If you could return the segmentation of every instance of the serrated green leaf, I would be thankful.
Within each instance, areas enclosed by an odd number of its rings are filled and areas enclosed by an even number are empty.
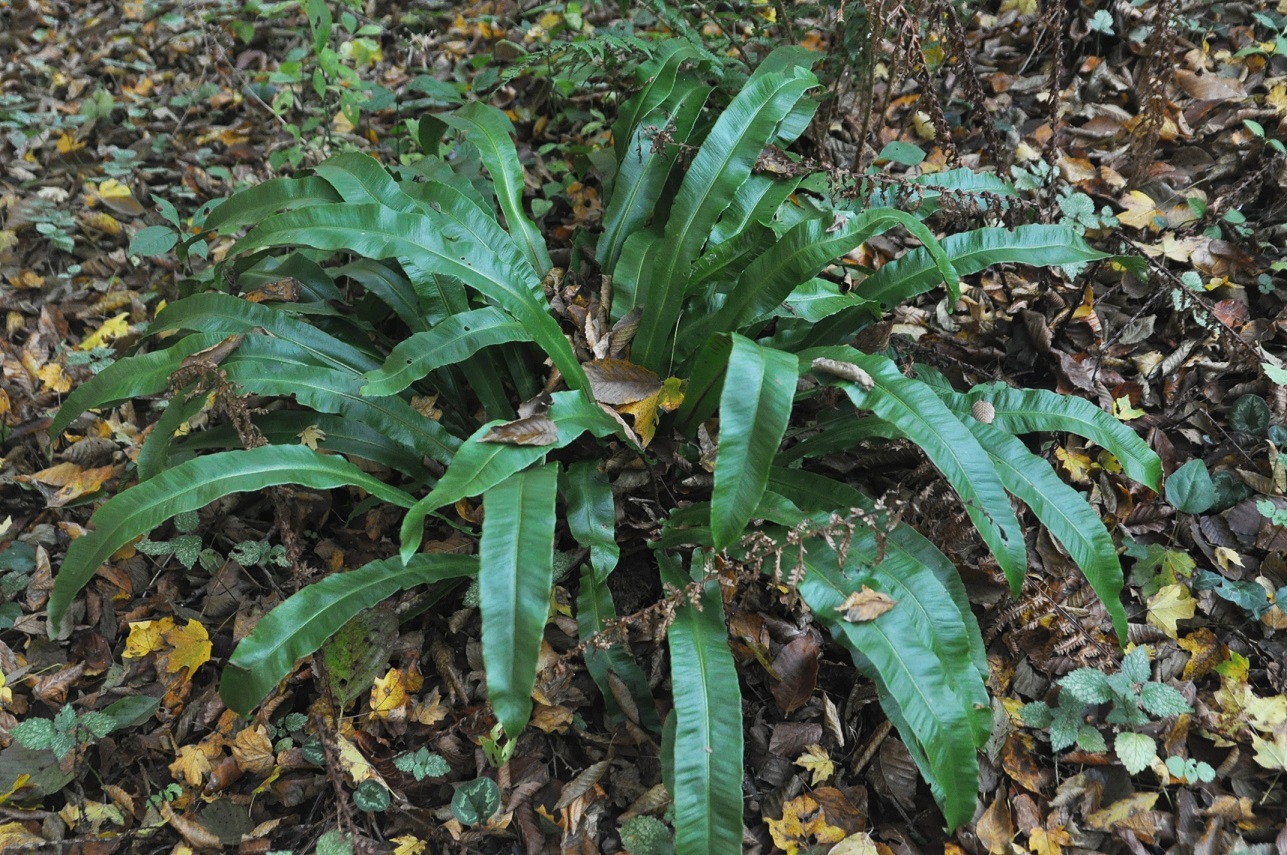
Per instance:
[[[1078,700],[1085,704],[1105,703],[1111,699],[1112,695],[1107,676],[1094,668],[1079,668],[1059,679],[1059,684],[1062,689],[1068,692]]]
[[[55,729],[52,721],[44,718],[27,718],[20,722],[11,729],[12,736],[24,747],[35,750],[44,750],[51,749],[55,736]]]
[[[1156,743],[1152,737],[1144,734],[1125,731],[1117,734],[1114,744],[1114,752],[1128,772],[1133,775],[1143,771],[1157,756]]]
[[[1076,727],[1075,741],[1078,747],[1085,751],[1095,753],[1104,753],[1107,749],[1107,743],[1102,732],[1090,725],[1082,724]]]
[[[1181,692],[1168,685],[1155,682],[1145,682],[1141,690],[1140,699],[1141,706],[1153,716],[1160,718],[1190,713],[1194,710]]]

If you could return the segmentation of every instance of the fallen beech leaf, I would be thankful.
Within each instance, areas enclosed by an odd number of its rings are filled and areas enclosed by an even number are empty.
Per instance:
[[[1003,855],[1011,851],[1011,842],[1016,834],[1009,807],[1001,793],[983,813],[976,824],[976,832],[980,841],[992,855]]]
[[[262,725],[242,729],[231,742],[230,749],[239,767],[245,772],[257,775],[265,775],[272,771],[276,762],[273,744]]]
[[[614,405],[634,403],[656,394],[661,388],[662,382],[658,375],[648,369],[620,359],[600,359],[584,363],[583,367],[595,398],[599,402]]]
[[[129,312],[123,312],[105,321],[95,332],[88,336],[78,345],[79,349],[87,351],[104,346],[130,333]]]
[[[1097,831],[1112,831],[1130,821],[1141,814],[1151,811],[1160,794],[1155,793],[1136,793],[1115,802],[1107,807],[1089,814],[1085,820],[1088,827]]]
[[[891,610],[896,603],[889,595],[872,589],[864,584],[860,591],[851,593],[836,609],[843,613],[842,620],[853,623],[870,621]]]
[[[388,719],[391,715],[404,709],[409,701],[409,688],[404,672],[392,667],[383,677],[376,677],[372,685],[369,702],[372,718]]]
[[[775,679],[771,686],[771,690],[780,708],[787,714],[807,703],[816,688],[821,648],[817,639],[808,634],[799,636],[781,648],[773,661],[770,673]]]
[[[100,200],[109,208],[119,214],[134,217],[144,213],[143,206],[133,197],[129,187],[115,179],[109,179],[97,186],[97,194]]]
[[[554,444],[558,441],[557,425],[545,415],[535,415],[494,426],[480,439],[481,442],[509,444],[519,446],[546,446]]]

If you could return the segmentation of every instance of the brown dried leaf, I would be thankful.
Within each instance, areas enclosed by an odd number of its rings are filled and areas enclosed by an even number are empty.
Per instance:
[[[850,594],[836,609],[843,612],[843,620],[854,623],[870,621],[891,610],[896,603],[889,595],[875,590],[864,584],[861,590]]]
[[[493,427],[481,438],[481,442],[501,443],[519,446],[546,446],[555,444],[558,440],[557,425],[546,415],[536,415],[522,418]]]
[[[599,359],[584,364],[583,366],[595,397],[599,402],[614,405],[634,403],[654,395],[661,389],[662,381],[654,372],[624,360],[614,359]]]
[[[996,798],[984,812],[976,825],[976,832],[980,841],[992,855],[1003,855],[1010,851],[1015,831],[1010,811],[1003,794],[998,794]]]
[[[785,715],[804,705],[810,698],[816,686],[819,668],[820,644],[813,636],[807,634],[799,636],[783,647],[773,661],[773,672],[778,678],[772,685],[771,692]]]

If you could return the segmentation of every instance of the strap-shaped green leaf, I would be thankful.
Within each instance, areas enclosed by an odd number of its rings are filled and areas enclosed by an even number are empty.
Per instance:
[[[958,569],[934,544],[909,525],[899,522],[885,532],[884,552],[890,572],[898,577],[902,567],[928,569],[934,576],[938,586],[931,590],[944,592],[954,605],[960,620],[935,621],[935,634],[926,642],[952,659],[965,655],[972,664],[978,680],[986,680],[988,672],[985,647]],[[853,487],[815,473],[775,466],[770,475],[769,489],[783,496],[810,513],[835,511],[846,508],[857,508],[870,515],[867,520],[856,520],[860,524],[875,519],[876,525],[888,528],[887,514],[879,511],[871,498]],[[875,532],[866,531],[858,538],[856,558],[871,565],[879,553],[879,545],[867,538]],[[962,683],[962,694],[978,701],[987,699],[968,683]],[[984,721],[975,735],[977,739],[985,738],[990,725]],[[925,615],[941,615],[942,606],[924,608]]]
[[[812,73],[799,67],[784,73],[771,73],[753,78],[720,115],[686,173],[665,228],[664,239],[649,256],[656,263],[644,270],[635,295],[635,305],[645,308],[632,351],[634,361],[662,374],[667,374],[677,321],[682,309],[690,268],[716,221],[730,203],[736,190],[749,176],[754,163],[775,132],[779,123],[817,81]]]
[[[611,678],[616,677],[629,693],[637,714],[637,723],[652,733],[660,733],[661,725],[647,677],[622,642],[612,644],[606,648],[591,644],[586,647],[584,655],[587,670],[601,692],[605,711],[610,721],[623,721],[628,718],[619,703]],[[596,578],[597,571],[587,564],[581,573],[577,601],[577,620],[579,637],[583,642],[604,631],[617,616],[611,593],[604,582]]]
[[[1041,267],[1108,259],[1109,254],[1093,249],[1070,225],[1028,224],[1012,229],[991,227],[946,236],[940,243],[959,275],[969,275],[993,264],[1008,262]],[[887,263],[857,286],[856,293],[861,297],[891,306],[936,287],[942,276],[928,250],[922,246]]]
[[[516,738],[528,721],[542,635],[549,612],[552,583],[558,463],[551,463],[517,472],[489,489],[484,495],[484,517],[479,552],[479,578],[483,652],[489,700],[508,737]]]
[[[498,202],[510,232],[524,252],[531,266],[541,275],[549,270],[552,264],[541,233],[527,216],[522,207],[524,180],[523,170],[512,137],[514,131],[512,123],[501,110],[481,102],[471,102],[453,112],[438,116],[447,124],[463,132],[467,140],[476,147],[492,179]]]
[[[258,224],[270,215],[278,211],[339,201],[340,197],[327,181],[314,176],[297,178],[277,178],[266,181],[238,193],[221,203],[206,216],[203,227],[206,231],[220,231],[226,234],[242,226]]]
[[[207,292],[188,297],[166,306],[148,328],[148,336],[175,329],[185,329],[205,333],[239,334],[260,327],[280,339],[291,342],[307,353],[318,364],[360,372],[372,370],[380,364],[377,358],[327,333],[314,324],[297,318],[284,309],[277,309],[219,292]]]
[[[733,853],[741,850],[743,814],[742,801],[743,745],[740,687],[729,644],[718,585],[709,585],[702,595],[701,610],[688,603],[679,608],[668,634],[676,726],[673,745],[673,797],[677,853]],[[657,552],[664,582],[681,588],[689,582],[675,560]]]
[[[73,390],[54,418],[50,427],[50,435],[56,437],[74,420],[88,409],[105,406],[138,396],[156,394],[167,388],[171,377],[185,359],[193,354],[219,344],[226,337],[218,332],[188,336],[169,348],[117,361]]]
[[[902,435],[896,427],[876,417],[854,417],[829,423],[818,433],[787,448],[777,456],[778,466],[785,466],[797,460],[811,457],[816,458],[851,449],[860,441],[873,438],[892,439]]]
[[[409,559],[419,547],[423,534],[423,520],[430,512],[466,497],[483,494],[500,482],[544,457],[549,451],[565,446],[587,431],[600,437],[616,433],[620,426],[598,406],[573,392],[561,392],[552,394],[553,403],[547,415],[555,422],[558,432],[557,442],[547,446],[521,446],[495,442],[483,442],[481,437],[504,422],[495,421],[485,424],[462,444],[445,473],[431,492],[412,507],[405,517],[401,530],[402,556]]]
[[[1120,640],[1124,644],[1127,637],[1127,620],[1120,598],[1124,583],[1123,573],[1113,541],[1102,521],[1083,497],[1061,480],[1046,461],[1030,452],[1021,441],[993,425],[967,418],[962,420],[989,454],[1000,478],[1007,490],[1028,505],[1055,538],[1065,547],[1105,606]]]
[[[793,227],[782,238],[745,268],[734,287],[724,308],[714,322],[715,329],[733,331],[752,321],[766,316],[786,299],[793,290],[816,275],[835,259],[850,252],[869,238],[895,225],[901,225],[925,244],[925,248],[934,258],[937,272],[946,283],[954,300],[959,296],[959,281],[950,261],[931,232],[917,218],[896,209],[874,209],[849,218],[838,227],[833,223],[810,220]]]
[[[1005,573],[1013,591],[1018,592],[1026,572],[1026,546],[1022,531],[1005,490],[987,453],[961,421],[924,382],[904,377],[893,362],[882,356],[868,355],[845,347],[845,360],[864,370],[871,377],[871,388],[822,372],[821,378],[842,388],[857,408],[870,410],[878,417],[894,425],[923,450],[960,497],[966,511]]]
[[[711,243],[717,246],[741,234],[754,223],[768,223],[781,204],[786,200],[800,183],[800,178],[779,179],[767,174],[752,174],[735,192],[733,200],[712,229]]]
[[[596,259],[604,270],[613,271],[627,237],[643,226],[655,214],[658,202],[680,150],[680,144],[687,142],[699,113],[711,90],[692,81],[683,81],[674,95],[635,130],[618,166],[609,203],[603,214],[603,231],[596,250]],[[655,151],[654,136],[664,131],[672,142]]]
[[[508,342],[533,340],[522,325],[500,310],[493,307],[485,307],[449,317],[428,331],[417,333],[399,343],[390,353],[382,367],[367,373],[366,383],[360,391],[365,395],[395,395],[438,367],[463,361],[485,347]]]
[[[576,462],[568,466],[563,476],[563,492],[566,503],[566,516],[570,532],[579,544],[590,551],[590,561],[596,581],[604,582],[614,569],[619,559],[620,551],[615,534],[615,502],[610,484],[599,471],[595,460]]]
[[[720,404],[719,450],[715,468],[711,510],[711,523],[716,549],[725,549],[739,539],[766,488],[769,471],[789,421],[798,375],[798,362],[793,354],[762,347],[734,333]]]
[[[670,39],[658,46],[658,55],[654,60],[641,64],[635,72],[641,84],[641,89],[624,103],[612,127],[617,162],[621,163],[626,158],[626,151],[642,118],[651,113],[669,98],[677,82],[679,69],[684,61],[695,58],[698,54],[694,46],[681,39]]]
[[[854,657],[855,665],[878,685],[883,705],[933,789],[951,829],[969,821],[973,815],[978,782],[977,748],[986,740],[987,727],[980,728],[975,720],[988,715],[983,681],[967,657],[946,658],[940,648],[924,643],[927,633],[932,636],[946,623],[959,623],[960,615],[947,604],[925,606],[924,598],[938,584],[931,571],[912,565],[900,567],[898,574],[886,571],[884,564],[861,568],[846,560],[844,572],[837,568],[836,555],[820,544],[803,555],[807,569],[799,593],[811,610]],[[842,602],[865,585],[894,599],[894,607],[873,620],[846,622]],[[984,698],[981,710],[975,708],[977,702],[961,693],[962,684],[970,684],[972,696]]]
[[[143,443],[136,462],[138,481],[145,481],[164,470],[168,464],[169,450],[176,431],[183,426],[207,404],[207,395],[196,394],[198,384],[194,382],[180,390],[176,390],[161,416],[152,427]],[[245,447],[237,442],[235,447]]]
[[[976,401],[988,401],[995,410],[993,425],[1009,433],[1020,434],[1039,431],[1066,432],[1091,440],[1111,452],[1118,460],[1128,476],[1155,491],[1159,490],[1162,470],[1160,458],[1133,430],[1089,401],[1070,395],[1062,395],[1047,390],[1017,389],[998,383],[977,385],[967,394],[954,396],[960,403],[951,404],[958,412],[967,413]]]
[[[404,274],[392,264],[368,259],[358,259],[348,264],[331,270],[336,277],[346,276],[356,281],[386,304],[413,333],[422,331],[428,328],[422,316],[416,291]]]
[[[73,541],[55,580],[48,604],[50,635],[56,638],[64,615],[76,595],[99,568],[117,549],[181,512],[197,510],[224,496],[289,483],[322,490],[352,484],[400,507],[411,507],[415,501],[410,495],[368,475],[341,457],[319,454],[303,446],[264,446],[252,450],[223,452],[191,460],[112,497],[95,511],[90,521],[95,529]]]
[[[313,427],[325,435],[318,443],[318,450],[362,458],[379,464],[423,484],[432,484],[435,480],[422,461],[422,456],[411,448],[393,440],[360,421],[333,414],[299,410],[280,410],[262,414],[252,414],[252,421],[270,443],[284,445],[301,444],[300,434]],[[174,446],[165,462],[157,467],[163,468],[193,457],[200,451],[212,449],[225,450],[243,447],[232,425],[223,424],[214,428],[190,435]],[[153,433],[162,427],[159,422]]]
[[[240,349],[223,363],[229,379],[258,394],[288,396],[293,394],[298,402],[320,412],[333,413],[364,422],[384,435],[444,464],[451,461],[461,442],[438,422],[424,416],[399,397],[391,396],[379,397],[361,395],[362,375],[320,367],[304,360],[301,353],[289,342],[260,335],[247,336]]]
[[[690,437],[695,435],[698,427],[714,414],[721,397],[728,360],[732,346],[731,337],[725,333],[707,337],[698,356],[694,361],[693,372],[687,383],[683,402],[676,414],[675,423],[680,433]]]
[[[277,606],[259,621],[249,635],[238,644],[222,674],[219,691],[223,702],[235,711],[247,716],[292,671],[299,660],[315,652],[337,631],[358,613],[381,602],[399,591],[420,585],[473,575],[478,571],[478,557],[437,553],[416,555],[407,565],[395,558],[371,562],[350,572],[335,574],[307,586]]]
[[[318,206],[273,216],[232,247],[235,255],[268,246],[303,245],[325,250],[347,250],[372,258],[410,258],[422,269],[443,273],[461,280],[494,301],[525,326],[574,388],[588,389],[588,382],[570,346],[540,297],[540,284],[514,265],[506,263],[493,245],[483,244],[449,218],[398,212],[379,205],[336,204]],[[464,245],[451,245],[459,239]]]

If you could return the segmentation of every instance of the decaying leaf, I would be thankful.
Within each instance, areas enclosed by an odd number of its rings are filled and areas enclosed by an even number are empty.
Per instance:
[[[848,622],[855,623],[870,621],[891,610],[896,603],[889,595],[875,590],[864,584],[860,591],[851,593],[836,609],[842,612],[842,619]]]
[[[480,440],[482,442],[507,444],[519,446],[547,446],[558,442],[558,429],[556,423],[546,415],[533,415],[492,427]]]

